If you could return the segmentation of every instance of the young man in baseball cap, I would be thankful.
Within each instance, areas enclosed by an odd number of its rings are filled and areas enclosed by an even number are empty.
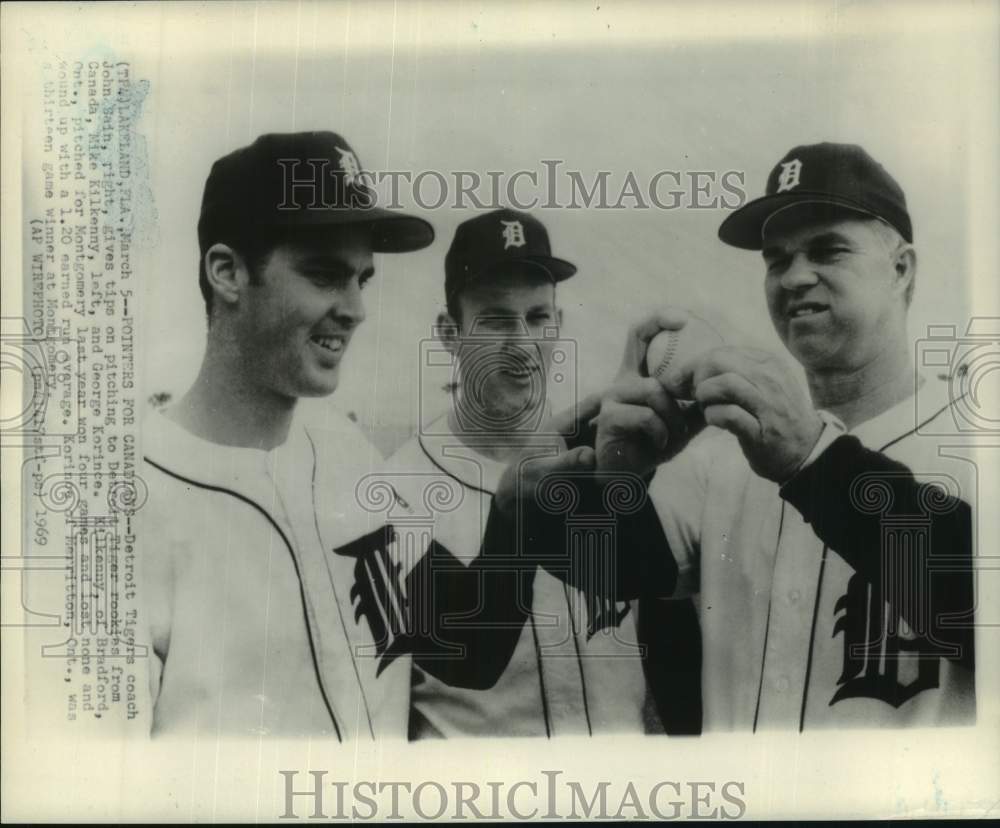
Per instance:
[[[373,450],[352,422],[329,411],[323,429],[301,427],[293,419],[299,398],[331,395],[353,334],[364,319],[362,290],[374,273],[373,253],[416,251],[433,241],[432,227],[421,219],[377,208],[353,150],[341,136],[329,132],[266,135],[215,162],[206,183],[199,226],[200,284],[209,317],[205,357],[194,385],[175,406],[150,416],[143,430],[144,470],[150,498],[142,511],[141,594],[149,657],[148,721],[153,734],[331,737],[339,740],[406,736],[411,651],[435,625],[414,625],[412,618],[426,613],[412,582],[426,577],[430,562],[446,567],[438,579],[455,593],[464,590],[468,572],[442,550],[408,573],[413,601],[391,554],[397,532],[359,501],[358,489],[372,470]],[[478,579],[486,592],[509,594],[507,573]],[[466,634],[459,623],[458,641],[474,650],[478,630]],[[507,606],[492,600],[490,618],[504,620]],[[435,652],[433,639],[420,645],[424,656]],[[445,672],[461,683],[461,664]],[[488,669],[474,679],[490,680]]]
[[[373,637],[363,620],[354,619],[355,559],[331,551],[368,530],[367,516],[355,503],[352,487],[369,470],[372,454],[362,433],[348,420],[330,412],[324,431],[297,426],[294,417],[299,398],[327,396],[337,388],[341,363],[365,314],[361,291],[374,274],[374,253],[412,251],[432,242],[433,228],[422,219],[376,208],[352,147],[332,131],[266,135],[214,162],[206,182],[198,226],[200,287],[209,317],[205,353],[195,383],[174,406],[149,415],[143,429],[144,476],[151,494],[142,512],[142,621],[149,630],[150,727],[152,734],[325,736],[346,739],[405,732],[408,667],[403,663],[376,677],[377,662],[358,656]]]
[[[718,232],[726,244],[763,253],[766,302],[777,334],[806,372],[808,392],[779,358],[764,351],[726,347],[713,350],[665,379],[668,392],[688,386],[717,432],[662,466],[651,488],[681,572],[679,593],[700,592],[704,641],[703,687],[706,729],[797,729],[831,727],[895,727],[971,723],[975,718],[972,555],[973,481],[968,463],[941,447],[959,400],[945,379],[915,373],[905,323],[917,273],[913,229],[902,190],[889,173],[859,146],[824,143],[791,149],[768,176],[766,194],[727,217]]]
[[[454,381],[450,409],[436,421],[421,424],[420,432],[388,461],[395,487],[404,501],[430,506],[429,533],[462,560],[481,562],[482,537],[505,494],[501,491],[527,458],[569,457],[554,474],[535,478],[534,512],[520,515],[531,526],[531,562],[523,567],[523,550],[512,544],[495,559],[496,566],[521,567],[513,590],[524,614],[511,650],[489,652],[484,647],[477,656],[501,665],[502,673],[492,686],[462,687],[420,668],[415,669],[410,730],[412,738],[464,736],[550,736],[643,731],[646,687],[629,590],[607,571],[602,584],[574,565],[573,549],[590,543],[626,547],[636,559],[656,560],[660,567],[650,583],[669,581],[673,570],[655,513],[646,502],[645,482],[637,475],[602,476],[593,468],[593,451],[565,454],[564,432],[578,439],[585,402],[567,418],[549,416],[548,382],[553,365],[564,372],[559,335],[562,313],[556,301],[557,285],[576,274],[576,266],[552,253],[546,226],[529,214],[502,208],[467,220],[458,226],[445,260],[445,310],[438,319],[438,335],[451,360]],[[436,591],[433,605],[439,614],[455,596]],[[591,567],[601,559],[587,558]]]

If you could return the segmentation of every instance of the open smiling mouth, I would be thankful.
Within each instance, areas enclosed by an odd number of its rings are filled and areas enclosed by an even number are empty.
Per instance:
[[[828,306],[820,303],[806,302],[798,303],[790,307],[786,310],[786,314],[789,318],[794,319],[806,318],[814,316],[827,310]]]
[[[539,372],[537,368],[533,367],[531,368],[507,369],[503,369],[501,373],[510,378],[517,380],[527,380],[534,374]]]
[[[528,381],[533,375],[541,373],[541,367],[537,363],[534,358],[526,355],[508,355],[499,369],[500,373],[509,378],[519,381]]]
[[[310,341],[325,351],[333,355],[340,355],[346,346],[346,341],[344,337],[338,336],[327,336],[315,335],[310,337]]]

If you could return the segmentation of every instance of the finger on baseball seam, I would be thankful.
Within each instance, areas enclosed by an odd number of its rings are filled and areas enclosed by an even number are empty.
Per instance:
[[[729,372],[709,377],[694,387],[694,398],[704,406],[734,403],[745,409],[756,417],[760,415],[767,402],[764,394],[749,378],[734,372]]]
[[[681,330],[690,318],[689,312],[679,307],[665,306],[652,312],[634,325],[630,333],[632,338],[646,344],[657,334],[664,330]]]
[[[618,378],[638,375],[645,376],[645,359],[646,345],[634,337],[630,331],[627,339],[622,361],[617,374]]]

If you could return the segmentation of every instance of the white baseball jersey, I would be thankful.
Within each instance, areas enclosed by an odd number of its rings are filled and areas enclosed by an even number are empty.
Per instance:
[[[971,625],[971,464],[942,447],[941,433],[952,412],[945,382],[929,379],[914,396],[836,439],[783,489],[751,472],[735,436],[711,429],[658,472],[649,488],[680,569],[679,594],[698,593],[704,646],[703,673],[704,728],[708,730],[918,726],[972,722],[975,714]]]
[[[377,658],[379,630],[373,630],[371,606],[365,606],[364,596],[371,591],[362,559],[342,551],[369,532],[378,519],[360,508],[354,495],[357,484],[369,471],[370,445],[347,419],[330,418],[330,431],[293,427],[286,443],[272,451],[227,447],[201,440],[155,411],[148,417],[143,430],[144,474],[149,500],[139,512],[141,561],[140,622],[148,629],[152,733],[203,737],[269,735],[361,739],[406,738],[410,665],[406,654],[387,664]]]
[[[452,686],[416,666],[412,695],[411,737],[488,735],[515,736],[642,732],[646,687],[635,631],[635,611],[630,603],[590,597],[539,567],[529,579],[525,598],[531,606],[508,664],[494,685],[486,690]],[[505,466],[464,445],[448,428],[444,417],[426,430],[438,436],[417,436],[401,448],[387,464],[386,478],[407,505],[407,513],[392,521],[397,531],[422,525],[435,541],[465,563],[479,556],[497,482]],[[594,529],[594,516],[576,516],[582,532]],[[567,532],[573,533],[574,515],[566,515]],[[421,550],[427,543],[419,540],[414,546]]]

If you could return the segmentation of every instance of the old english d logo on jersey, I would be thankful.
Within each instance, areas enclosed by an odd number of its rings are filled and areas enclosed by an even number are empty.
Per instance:
[[[439,618],[452,612],[451,599],[462,601],[463,596],[450,594],[455,591],[455,583],[447,578],[447,573],[466,569],[446,547],[431,539],[426,551],[404,578],[402,574],[402,564],[394,561],[392,551],[401,540],[396,528],[389,523],[349,544],[333,549],[336,554],[355,558],[354,581],[350,594],[355,611],[355,621],[366,620],[374,642],[376,657],[380,660],[375,675],[380,675],[400,654],[409,653],[415,656],[426,655],[425,648],[430,639],[434,645],[428,652],[436,654],[446,650],[452,656],[461,656],[461,649],[441,641],[436,636]],[[406,507],[405,501],[396,494],[397,502]]]
[[[940,656],[929,651],[926,641],[912,632],[901,618],[891,615],[882,589],[875,588],[860,575],[854,574],[849,580],[846,593],[836,602],[835,611],[843,614],[836,620],[833,635],[842,634],[844,650],[842,673],[838,680],[839,687],[830,701],[830,706],[844,699],[864,697],[878,699],[897,708],[922,691],[939,687]]]
[[[909,479],[909,471],[895,471],[858,475],[851,488],[852,503],[861,515],[877,515],[880,532],[878,547],[881,556],[879,577],[871,579],[856,573],[849,579],[846,593],[836,602],[835,613],[843,613],[835,624],[834,635],[843,633],[844,657],[840,685],[830,704],[845,698],[862,697],[877,698],[897,708],[920,692],[940,686],[941,657],[961,654],[935,636],[936,620],[932,611],[936,569],[945,571],[956,565],[950,554],[932,555],[932,518],[953,512],[959,502],[957,481],[940,473],[920,484],[913,502],[902,502],[894,507],[895,496],[891,484],[896,479]]]
[[[639,510],[645,499],[645,488],[636,480],[611,474],[608,485],[603,489],[599,502],[591,500],[584,506],[585,481],[590,482],[594,474],[562,473],[545,476],[539,486],[537,502],[545,512],[564,515],[565,541],[569,554],[566,564],[568,581],[577,586],[584,597],[588,616],[588,640],[602,630],[618,627],[631,610],[629,602],[616,602],[612,596],[617,595],[616,564],[619,543],[619,518]],[[575,491],[575,497],[565,497],[567,491]]]
[[[618,628],[630,610],[630,604],[626,602],[616,602],[608,597],[587,593],[588,619],[587,637],[588,641],[597,633],[605,629],[611,629]]]
[[[379,664],[376,672],[377,676],[405,649],[404,644],[408,640],[411,626],[409,601],[401,576],[401,565],[393,561],[389,551],[397,538],[395,528],[388,524],[344,546],[334,549],[336,554],[355,558],[354,583],[350,592],[357,622],[364,616],[374,641]]]
[[[570,581],[579,585],[587,613],[587,641],[600,631],[619,627],[630,610],[629,602],[617,602],[611,596],[616,595],[614,552],[616,541],[616,524],[610,523],[575,521],[570,518],[567,522],[567,540],[573,566],[579,567],[582,571],[571,575]]]

